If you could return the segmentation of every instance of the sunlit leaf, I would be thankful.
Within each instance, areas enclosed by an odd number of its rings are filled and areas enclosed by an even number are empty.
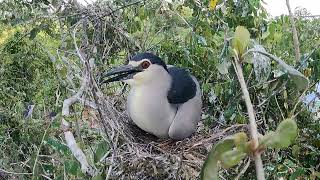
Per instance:
[[[237,26],[235,33],[234,38],[232,41],[232,47],[237,51],[238,55],[243,56],[241,55],[245,52],[245,48],[246,49],[250,39],[250,34],[248,30],[245,27],[241,26]]]
[[[186,6],[182,6],[181,13],[182,16],[186,18],[188,18],[192,17],[193,11],[194,10]]]
[[[246,144],[248,140],[248,139],[247,135],[243,132],[241,132],[234,135],[234,143],[237,148],[243,152],[246,151]]]
[[[210,0],[209,4],[209,8],[210,10],[214,10],[217,4],[218,0]]]
[[[260,83],[261,84],[267,81],[271,73],[271,60],[267,57],[259,53],[253,53],[253,63],[255,75],[256,81]],[[254,45],[254,49],[258,51],[261,51],[266,52],[263,46],[259,45]]]

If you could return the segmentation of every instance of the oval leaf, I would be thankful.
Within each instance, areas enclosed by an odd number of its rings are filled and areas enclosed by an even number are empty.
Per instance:
[[[244,52],[245,52],[245,48],[246,49],[250,39],[250,34],[248,30],[245,27],[241,26],[237,26],[232,44],[233,50],[234,48],[241,57]]]
[[[264,147],[277,148],[285,148],[291,145],[292,143],[295,139],[297,135],[297,125],[295,121],[291,119],[286,119],[281,122],[275,132],[270,132],[263,137],[261,141],[261,145]]]

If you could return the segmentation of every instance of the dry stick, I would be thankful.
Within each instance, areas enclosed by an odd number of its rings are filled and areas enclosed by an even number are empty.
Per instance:
[[[1,174],[2,173],[16,175],[32,175],[32,173],[18,172],[16,172],[8,171],[4,169],[0,169]]]
[[[81,168],[82,172],[90,174],[92,176],[94,175],[95,171],[90,165],[85,154],[84,153],[78,145],[72,132],[70,129],[70,124],[65,118],[69,117],[70,115],[70,107],[74,104],[79,101],[79,98],[83,95],[84,91],[88,88],[88,73],[85,68],[83,70],[82,80],[80,88],[76,94],[64,100],[62,110],[62,130],[64,131],[65,139],[69,148],[74,156],[78,161],[81,165]],[[78,55],[83,65],[84,66],[85,66],[85,61],[78,47],[75,39],[76,29],[79,24],[77,24],[73,32],[73,38],[75,47]]]
[[[294,46],[295,50],[295,54],[296,62],[298,63],[300,60],[301,55],[300,54],[299,42],[298,37],[297,30],[295,25],[294,16],[291,10],[290,3],[289,5],[289,0],[286,0],[286,4],[289,12],[289,15],[292,27],[293,39]]]
[[[249,157],[248,160],[245,166],[244,167],[239,173],[235,179],[235,180],[239,180],[242,175],[246,172],[250,164],[251,160]]]
[[[251,101],[246,83],[244,77],[241,65],[240,66],[239,60],[237,56],[235,56],[235,61],[234,59],[235,64],[235,68],[238,79],[243,93],[244,98],[248,113],[249,117],[250,125],[250,132],[253,143],[253,149],[256,149],[258,146],[258,133],[253,106],[251,102]],[[263,166],[262,162],[261,155],[259,152],[255,152],[254,155],[255,164],[256,168],[257,179],[260,180],[265,180],[265,178]]]

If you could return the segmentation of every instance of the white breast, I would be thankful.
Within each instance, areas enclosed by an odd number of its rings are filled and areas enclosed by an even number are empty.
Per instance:
[[[129,115],[136,125],[142,129],[161,138],[165,138],[169,136],[168,135],[169,128],[174,118],[176,112],[176,108],[172,107],[168,102],[167,98],[166,93],[162,93],[157,90],[155,86],[140,86],[132,89],[131,90],[127,100],[127,107]]]

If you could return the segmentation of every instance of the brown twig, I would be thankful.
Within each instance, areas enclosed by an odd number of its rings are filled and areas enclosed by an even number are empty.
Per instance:
[[[295,25],[294,16],[291,10],[291,9],[290,5],[289,0],[286,0],[286,4],[289,12],[290,21],[291,21],[293,37],[293,41],[295,50],[295,54],[296,62],[298,63],[300,61],[300,57],[301,57],[298,36],[297,30]]]

